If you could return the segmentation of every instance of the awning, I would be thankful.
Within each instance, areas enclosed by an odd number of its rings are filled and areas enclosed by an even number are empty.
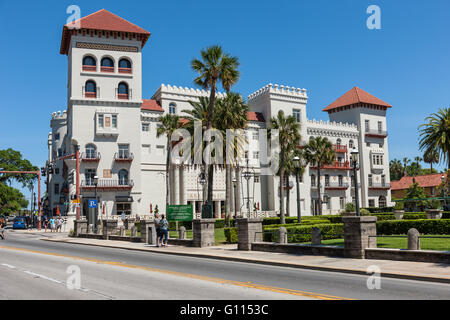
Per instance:
[[[123,203],[129,203],[133,202],[133,198],[132,197],[124,196],[116,196],[116,199],[115,197],[116,202]]]

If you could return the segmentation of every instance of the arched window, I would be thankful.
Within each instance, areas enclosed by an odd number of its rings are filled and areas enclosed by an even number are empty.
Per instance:
[[[174,103],[170,103],[169,106],[169,114],[176,114],[176,104]]]
[[[129,99],[129,89],[127,83],[124,82],[120,82],[118,86],[118,99]]]
[[[96,98],[97,94],[97,89],[95,81],[89,80],[85,83],[85,97],[88,98]]]
[[[379,207],[385,207],[387,206],[386,197],[384,196],[380,196],[379,199],[379,204],[378,202]]]
[[[336,142],[337,145],[340,146],[342,142],[342,141],[339,137]]]
[[[128,171],[125,169],[121,169],[118,174],[119,178],[119,185],[128,185]]]
[[[349,147],[351,150],[352,148],[353,150],[354,144],[353,140],[350,140],[349,143]]]
[[[83,65],[82,67],[83,71],[96,71],[96,60],[91,56],[85,56],[83,59]]]
[[[93,144],[90,144],[86,145],[86,158],[89,159],[95,159],[96,157],[96,146]]]
[[[112,59],[107,57],[106,57],[101,60],[101,71],[104,72],[114,72],[114,63]]]
[[[119,70],[118,68],[119,73],[131,73],[131,63],[128,59],[122,58],[124,59],[119,60]]]

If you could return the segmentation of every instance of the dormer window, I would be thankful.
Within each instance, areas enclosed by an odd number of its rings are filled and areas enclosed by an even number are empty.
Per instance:
[[[131,74],[132,72],[131,66],[131,62],[127,59],[121,59],[119,62],[119,67],[118,72],[120,73],[124,73]]]
[[[87,56],[83,58],[83,63],[82,70],[85,71],[96,71],[96,60],[91,56]]]
[[[118,99],[123,99],[128,100],[129,98],[129,90],[128,85],[124,82],[120,82],[118,88]]]
[[[113,73],[114,71],[114,63],[112,59],[107,57],[106,57],[101,60],[101,72],[108,72]]]
[[[85,97],[88,98],[96,98],[97,96],[97,89],[96,84],[94,81],[90,80],[86,82],[85,87]]]

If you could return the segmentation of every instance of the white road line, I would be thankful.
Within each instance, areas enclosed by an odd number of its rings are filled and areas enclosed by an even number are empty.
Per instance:
[[[62,284],[64,283],[60,281],[46,276],[42,275],[26,270],[22,272],[31,275],[35,277],[41,278],[46,280],[60,284]]]
[[[11,269],[15,269],[17,268],[11,265],[2,263],[2,264],[0,265],[5,266]]]

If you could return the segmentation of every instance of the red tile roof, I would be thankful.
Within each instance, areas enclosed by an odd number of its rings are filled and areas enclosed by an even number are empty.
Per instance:
[[[360,103],[375,105],[380,106],[387,108],[391,108],[392,106],[378,98],[363,90],[357,87],[354,87],[342,96],[325,108],[323,111],[329,111],[340,107],[352,105]]]
[[[418,176],[414,177],[410,176],[404,176],[399,180],[395,181],[391,181],[391,190],[401,190],[408,189],[413,183],[413,178],[419,185],[419,186],[423,188],[428,187],[434,187],[439,186],[442,182],[441,178],[443,174],[447,178],[447,174],[445,172],[444,174],[438,173],[439,174],[434,174]]]
[[[163,108],[162,108],[156,100],[147,99],[143,99],[143,103],[141,107],[142,110],[164,112]]]
[[[124,32],[141,35],[142,41],[142,48],[150,36],[149,32],[106,10],[101,10],[75,21],[80,23],[80,29],[85,29],[120,32]],[[69,29],[70,24],[66,24],[63,29],[60,52],[62,54],[67,54],[68,52],[72,31],[78,31]]]
[[[257,112],[249,111],[251,112],[247,112],[247,117],[248,121],[254,121],[261,122],[265,122],[265,120],[263,114],[259,112]]]

